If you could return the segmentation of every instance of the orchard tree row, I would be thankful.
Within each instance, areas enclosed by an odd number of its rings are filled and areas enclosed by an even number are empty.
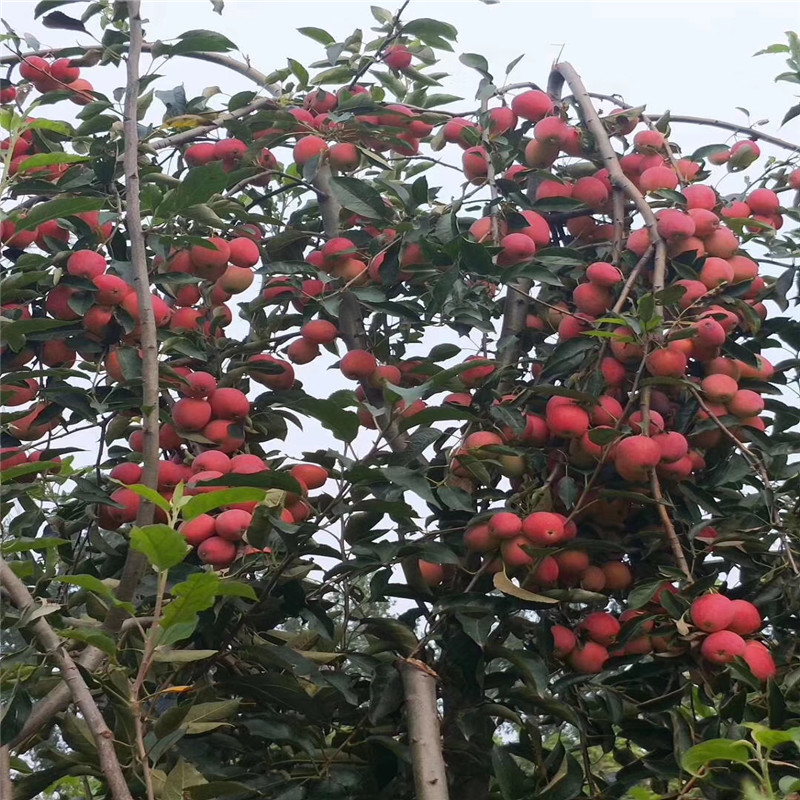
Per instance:
[[[321,60],[262,73],[222,34],[200,29],[160,42],[155,3],[128,2],[44,0],[33,11],[46,27],[70,29],[86,46],[49,51],[19,31],[3,34],[1,292],[3,691],[0,794],[18,800],[41,796],[150,800],[375,798],[442,800],[771,798],[800,797],[800,565],[797,268],[800,146],[752,127],[663,113],[590,92],[572,65],[558,62],[541,83],[513,82],[478,54],[461,54],[460,65],[475,72],[475,101],[448,95],[438,58],[454,49],[458,32],[448,23],[372,7],[373,27],[339,41],[319,27],[299,29],[321,46]],[[159,69],[200,59],[253,80],[250,91],[188,98],[182,86],[165,90]],[[800,83],[800,39],[765,49],[788,59],[781,80]],[[710,144],[689,153],[672,129],[706,125]],[[125,70],[125,85],[105,96],[93,84]]]

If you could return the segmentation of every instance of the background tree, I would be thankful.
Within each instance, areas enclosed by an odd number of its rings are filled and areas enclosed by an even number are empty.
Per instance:
[[[797,412],[796,230],[797,145],[751,127],[662,113],[590,93],[570,63],[556,63],[546,82],[503,85],[478,53],[460,56],[478,83],[474,107],[451,113],[436,53],[452,50],[458,32],[448,23],[373,7],[374,29],[339,42],[318,27],[299,29],[322,46],[324,59],[267,73],[230,55],[236,45],[217,32],[195,29],[165,43],[149,21],[145,38],[138,3],[43,1],[33,11],[48,27],[93,34],[95,45],[32,53],[17,33],[7,33],[2,192],[3,484],[4,697],[0,778],[3,797],[30,798],[48,790],[116,798],[521,798],[790,797],[799,791],[798,605]],[[157,87],[163,59],[203,59],[252,79],[254,91],[197,97]],[[682,153],[670,130],[677,121],[710,126],[721,143]],[[84,77],[124,62],[127,84],[107,98]],[[786,81],[800,81],[800,42],[792,35],[764,52],[787,55]],[[327,432],[314,450],[298,453],[292,433],[308,421]],[[80,105],[75,123],[48,119],[49,104]],[[723,196],[713,182],[729,172],[743,175],[738,191]],[[764,142],[784,156],[761,156]]]

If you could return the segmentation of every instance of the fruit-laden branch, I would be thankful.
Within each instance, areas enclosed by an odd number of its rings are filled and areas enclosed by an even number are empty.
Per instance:
[[[218,53],[204,52],[185,52],[177,55],[213,63],[225,67],[234,71],[270,90],[266,75],[248,64]],[[61,57],[63,53],[75,51],[76,47],[67,47],[40,50],[31,52],[0,57],[0,64],[6,65],[16,63],[33,56],[46,57]],[[83,55],[79,57],[70,56],[71,63],[75,66],[93,66],[105,50],[103,46],[90,46],[81,48]],[[150,53],[156,44],[142,41],[141,52]]]
[[[397,663],[404,689],[409,745],[413,765],[416,800],[448,800],[449,796],[446,770],[441,747],[441,737],[436,698],[436,677],[425,664],[414,659],[403,659]]]
[[[794,152],[800,152],[800,145],[757,130],[752,127],[717,119],[692,116],[688,115],[676,115],[669,112],[667,117],[671,123],[689,124],[714,127],[737,133],[741,133],[755,140],[760,140]],[[635,108],[624,102],[617,96],[594,93],[590,93],[590,97],[611,102],[620,108],[625,109]],[[650,114],[650,116],[657,119],[666,116],[667,112]]]
[[[654,213],[644,196],[628,177],[624,174],[607,132],[579,75],[569,63],[564,62],[555,65],[553,70],[567,83],[580,110],[582,118],[593,137],[598,150],[608,171],[613,186],[626,194],[641,215],[649,234],[651,243],[655,250],[652,290],[656,296],[665,289],[666,275],[666,244],[657,229],[657,221]],[[654,468],[651,472],[651,487],[665,531],[665,535],[679,567],[691,582],[692,576],[676,531],[665,508],[659,479]],[[649,403],[643,404],[643,431],[647,432],[649,428]],[[661,304],[656,302],[656,313],[661,315]],[[555,79],[552,84],[560,90],[561,82]],[[644,394],[645,400],[650,396],[647,390]]]
[[[114,800],[133,800],[114,748],[113,735],[92,696],[76,664],[65,649],[61,640],[43,616],[30,623],[33,633],[41,646],[55,662],[94,739],[103,772]],[[37,604],[25,585],[14,573],[6,561],[0,558],[0,583],[16,607],[22,612],[33,613]]]
[[[339,322],[339,331],[348,351],[368,349],[362,310],[357,298],[345,287],[340,293]],[[317,194],[324,235],[328,240],[339,236],[341,206],[332,191],[330,183],[331,169],[327,163],[323,163],[319,167],[312,182]],[[375,408],[384,408],[384,413],[380,414],[376,421],[393,450],[400,452],[406,449],[407,443],[406,438],[399,430],[397,423],[391,420],[390,412],[385,406],[381,390],[373,387],[365,380],[361,383],[368,400]]]

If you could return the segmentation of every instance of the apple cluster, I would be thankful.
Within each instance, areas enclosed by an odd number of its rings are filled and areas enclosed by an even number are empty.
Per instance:
[[[499,274],[514,274],[558,241],[545,204],[558,198],[572,202],[565,226],[572,247],[588,249],[590,263],[557,268],[560,286],[545,284],[531,300],[521,341],[533,350],[601,334],[591,371],[596,391],[585,390],[586,371],[555,385],[540,380],[542,364],[532,356],[530,379],[495,401],[522,415],[519,428],[480,419],[449,454],[447,482],[471,491],[504,475],[512,484],[507,504],[475,517],[464,532],[465,565],[475,559],[490,573],[503,570],[531,590],[574,589],[611,596],[622,605],[639,575],[633,562],[597,556],[581,544],[596,531],[622,530],[643,511],[631,494],[653,498],[653,479],[669,488],[702,478],[709,456],[729,441],[742,442],[768,428],[763,394],[775,370],[766,358],[739,345],[766,317],[765,299],[773,288],[741,246],[746,234],[781,228],[783,217],[779,192],[759,185],[738,198],[723,198],[709,184],[702,160],[676,157],[664,132],[639,128],[639,115],[619,108],[604,119],[617,136],[633,135],[631,149],[618,157],[621,170],[655,210],[655,222],[634,231],[627,220],[614,257],[611,174],[599,164],[583,126],[569,124],[561,107],[547,93],[531,89],[474,120],[455,117],[440,125],[422,110],[401,104],[375,104],[367,88],[358,84],[335,92],[312,89],[299,106],[274,111],[270,127],[252,130],[252,143],[234,136],[191,143],[181,155],[191,169],[218,162],[226,172],[257,167],[248,184],[260,186],[279,180],[298,187],[323,163],[335,174],[355,172],[376,152],[414,158],[422,142],[461,147],[464,179],[479,188],[489,181],[497,150],[514,152],[497,177],[502,187],[530,180],[534,209],[517,207],[511,198],[463,228],[472,246],[485,245]],[[91,363],[101,356],[110,383],[126,381],[125,359],[141,345],[140,296],[106,255],[115,226],[92,211],[75,215],[95,235],[97,246],[66,251],[73,232],[56,219],[26,231],[4,220],[0,240],[16,251],[35,246],[57,258],[64,272],[35,313],[80,326],[84,340],[97,347],[76,350],[61,338],[2,352],[4,365],[20,373],[2,386],[4,406],[31,406],[8,422],[8,432],[21,441],[39,440],[62,422],[56,406],[37,399],[41,386],[21,368],[35,359],[46,367],[71,367],[78,355]],[[291,304],[304,318],[286,351],[248,354],[242,365],[251,380],[277,392],[294,387],[296,367],[309,364],[342,336],[316,300],[341,287],[373,285],[424,289],[435,270],[424,242],[405,240],[395,207],[386,199],[386,225],[346,212],[339,236],[321,237],[304,254],[304,276],[271,275],[259,292],[257,304]],[[189,494],[217,490],[203,482],[272,469],[267,460],[246,452],[251,402],[242,389],[223,385],[191,359],[192,367],[170,363],[162,388],[158,490],[167,499],[181,482]],[[249,222],[222,236],[203,234],[154,258],[150,267],[160,289],[149,298],[161,334],[221,338],[234,317],[228,301],[252,287],[264,232]],[[674,623],[655,597],[649,611],[591,612],[575,629],[554,625],[555,655],[577,672],[598,672],[610,658],[690,645],[693,634],[676,636]],[[699,654],[712,665],[743,657],[756,677],[769,677],[770,653],[755,639],[754,605],[715,594],[696,599],[691,620],[704,635]],[[246,545],[255,504],[244,502],[186,521],[180,527],[204,563],[227,568]],[[425,381],[414,360],[380,364],[372,351],[350,348],[340,360],[339,370],[357,385],[358,418],[363,428],[376,428],[372,397],[387,385],[404,388]],[[110,478],[122,484],[99,511],[100,526],[112,531],[135,520],[140,497],[128,487],[142,479],[137,455],[111,469]],[[91,89],[68,62],[28,58],[20,72],[43,92],[68,86],[79,103]],[[477,395],[497,383],[498,365],[475,356],[468,358],[443,405],[472,408]],[[303,491],[287,497],[281,516],[288,523],[302,523],[313,511],[307,494],[327,481],[326,469],[306,463],[289,470]],[[761,154],[756,143],[746,139],[707,159],[734,172],[754,164]],[[575,471],[599,477],[572,505],[564,488]],[[389,416],[409,419],[426,408],[424,400],[391,402],[384,396]],[[393,70],[409,69],[412,55],[403,44],[394,44],[381,57]],[[536,493],[534,459],[551,475],[547,508]],[[554,167],[560,157],[588,159],[579,178]],[[620,309],[649,296],[654,313],[640,320]],[[16,165],[30,154],[34,138],[26,132],[13,144]],[[652,252],[665,243],[665,286],[658,286]],[[445,578],[445,569],[422,561],[423,578],[434,587]],[[0,455],[4,468],[31,458],[20,448],[6,448]],[[3,305],[4,317],[31,319],[30,305]],[[712,626],[727,618],[715,608],[727,601],[733,607],[729,621],[709,629],[707,606],[714,606]],[[275,150],[290,147],[294,174],[283,172]],[[782,177],[782,188],[800,188],[800,169]],[[137,429],[129,437],[131,452],[142,453],[144,434]],[[363,96],[367,111],[352,104]]]

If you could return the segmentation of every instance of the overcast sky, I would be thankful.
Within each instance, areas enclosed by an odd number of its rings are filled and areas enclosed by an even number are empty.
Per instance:
[[[797,26],[800,3],[793,0],[785,2],[678,2],[647,2],[526,2],[506,0],[490,5],[474,0],[431,2],[411,0],[405,18],[432,17],[453,23],[459,31],[458,51],[484,53],[495,73],[501,75],[506,63],[525,53],[511,79],[545,82],[550,63],[562,52],[583,76],[592,91],[621,93],[630,103],[646,103],[652,111],[670,108],[676,113],[744,119],[734,107],[746,106],[756,118],[778,119],[792,100],[790,84],[773,84],[773,78],[782,66],[780,56],[750,57],[757,50],[784,39],[784,32]],[[229,36],[264,73],[285,65],[289,56],[306,63],[322,56],[321,46],[295,32],[301,26],[323,27],[340,41],[357,26],[366,29],[373,25],[369,0],[314,2],[285,2],[226,0],[223,15],[214,14],[210,0],[142,0],[148,39],[167,39],[192,28],[212,28]],[[33,0],[2,0],[2,15],[16,31],[30,32],[45,45],[87,43],[87,37],[72,32],[46,29],[32,18]],[[208,85],[231,86],[231,78],[217,68],[192,61],[176,61],[171,73],[184,82],[190,95]],[[475,73],[451,62],[451,88],[464,97],[472,97]],[[399,3],[383,3],[392,12]]]

